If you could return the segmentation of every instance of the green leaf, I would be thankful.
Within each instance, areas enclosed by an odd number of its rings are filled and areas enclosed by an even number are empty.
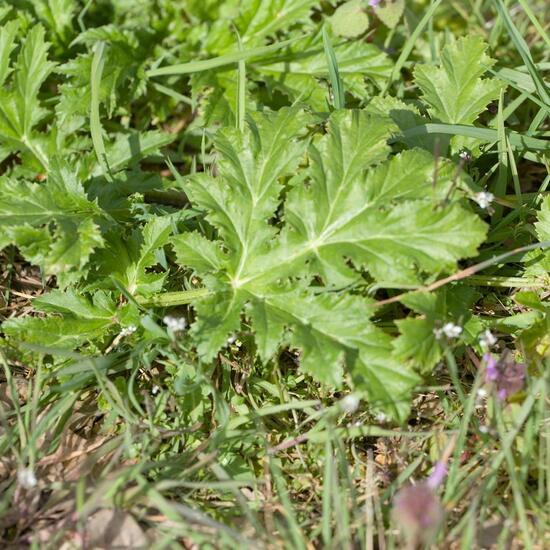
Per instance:
[[[145,74],[145,66],[151,53],[151,47],[154,39],[142,31],[138,39],[133,32],[117,28],[113,24],[91,29],[79,35],[75,43],[87,45],[91,53],[81,54],[60,67],[59,72],[66,76],[67,80],[60,88],[61,98],[56,108],[60,121],[65,123],[79,116],[82,124],[89,113],[91,98],[90,77],[93,57],[91,50],[94,44],[101,41],[106,44],[103,69],[99,92],[99,101],[105,106],[109,117],[113,114],[116,107],[120,105],[125,106],[145,93],[147,81]]]
[[[189,178],[184,187],[192,203],[203,209],[219,238],[207,244],[194,233],[176,236],[173,241],[179,263],[192,268],[210,291],[210,295],[196,304],[197,320],[191,330],[203,359],[210,360],[238,328],[243,313],[250,319],[259,355],[266,362],[285,344],[300,350],[300,368],[323,382],[337,387],[348,370],[374,403],[395,418],[402,419],[408,407],[408,394],[418,379],[410,369],[404,369],[392,354],[391,339],[371,323],[372,308],[366,299],[343,292],[329,292],[358,282],[365,267],[374,277],[392,285],[423,281],[423,273],[431,275],[454,268],[457,259],[474,254],[486,231],[483,223],[454,200],[443,203],[455,176],[452,164],[441,161],[437,183],[433,181],[433,155],[418,150],[405,152],[389,161],[387,140],[395,128],[392,120],[358,111],[336,111],[329,120],[327,133],[314,139],[306,153],[303,135],[307,119],[296,107],[273,114],[256,115],[244,133],[234,129],[223,129],[216,138],[218,177],[199,175]],[[290,189],[282,196],[282,178]]]
[[[206,49],[212,52],[221,53],[238,50],[235,34],[231,31],[231,27],[235,27],[240,35],[244,51],[263,44],[270,37],[282,30],[286,30],[303,22],[302,29],[307,29],[307,24],[313,7],[318,6],[318,0],[271,0],[267,3],[263,0],[243,0],[237,4],[236,9],[225,9],[226,16],[217,18],[214,25],[209,30],[205,45]]]
[[[308,102],[315,110],[326,111],[327,89],[325,83],[329,76],[326,57],[320,33],[298,41],[292,45],[275,61],[253,64],[253,68],[272,86],[289,96],[292,101],[298,100]],[[360,41],[343,41],[334,37],[332,40],[334,53],[337,61],[339,74],[347,91],[360,98],[365,95],[365,78],[371,79],[381,86],[390,74],[393,66],[391,59],[375,45]]]
[[[370,113],[380,116],[389,116],[401,131],[401,135],[397,138],[409,147],[420,147],[425,149],[430,152],[434,151],[436,146],[434,137],[427,135],[416,135],[411,140],[404,137],[405,132],[410,129],[417,128],[430,120],[421,116],[418,109],[413,105],[389,96],[375,96],[369,103],[365,110]]]
[[[55,63],[47,62],[47,52],[50,45],[44,41],[44,28],[39,25],[32,28],[28,33],[14,65],[10,83],[6,85],[6,78],[10,72],[7,61],[13,46],[14,24],[9,24],[2,28],[0,34],[5,35],[0,41],[0,84],[4,83],[0,90],[0,144],[4,150],[12,152],[22,151],[30,154],[37,160],[42,168],[48,169],[49,161],[45,152],[43,142],[44,138],[35,132],[36,125],[40,123],[47,113],[41,106],[38,97],[38,93],[42,85],[53,69]]]
[[[33,6],[37,16],[52,32],[55,41],[60,43],[60,45],[67,46],[71,37],[74,33],[75,26],[73,23],[74,14],[77,9],[77,4],[75,0],[31,0]]]
[[[91,340],[100,341],[108,334],[110,328],[116,325],[116,305],[110,297],[102,292],[96,293],[91,301],[73,291],[63,291],[54,290],[33,302],[38,309],[48,312],[55,312],[57,316],[43,317],[23,317],[6,320],[2,325],[3,332],[11,338],[28,343],[67,349],[72,349]],[[62,312],[62,316],[57,315]]]
[[[157,153],[159,149],[173,142],[176,135],[158,131],[151,131],[147,132],[134,132],[127,134],[121,134],[117,135],[115,141],[111,144],[106,144],[106,156],[111,173],[114,173],[140,161],[150,155]],[[95,168],[91,175],[98,176],[102,173],[100,168],[97,164]]]
[[[287,221],[294,231],[288,233],[287,242],[292,243],[299,234],[298,242],[307,254],[314,254],[315,259],[311,263],[321,275],[327,276],[330,270],[335,283],[345,282],[334,277],[337,269],[342,274],[348,271],[345,265],[347,258],[357,267],[366,267],[375,278],[389,286],[419,282],[422,272],[436,273],[454,268],[457,259],[474,255],[485,234],[484,223],[457,204],[436,207],[437,202],[424,199],[439,197],[450,181],[441,178],[437,183],[433,194],[429,175],[433,168],[433,158],[426,153],[414,152],[370,171],[366,178],[361,176],[365,166],[382,159],[389,153],[384,139],[393,129],[393,124],[356,112],[351,114],[337,113],[320,148],[311,150],[313,183],[308,187],[299,186],[290,193],[286,205]],[[392,200],[398,202],[390,208],[384,207]],[[452,178],[452,171],[446,169],[446,178]]]
[[[545,241],[550,240],[550,197],[545,197],[541,205],[538,215],[538,221],[535,223],[536,231],[540,241]]]
[[[18,25],[16,21],[11,21],[2,27],[0,34],[0,86],[2,86],[12,70],[10,66],[10,55],[15,47],[15,40],[18,29]]]
[[[57,275],[60,286],[64,286],[83,276],[91,253],[104,244],[99,227],[94,220],[104,215],[99,207],[88,199],[81,184],[68,166],[60,162],[55,162],[46,181],[40,184],[0,177],[0,226],[4,232],[4,244],[15,244],[30,261],[42,267],[47,275]]]
[[[349,0],[338,7],[331,18],[332,26],[333,30],[336,35],[350,38],[358,36],[362,34],[368,29],[369,23],[369,19],[363,4],[363,0]]]
[[[495,62],[486,54],[487,46],[481,38],[471,36],[458,39],[454,44],[445,46],[442,52],[441,59],[442,66],[438,68],[424,65],[417,66],[414,72],[415,81],[422,91],[424,101],[429,104],[431,117],[442,122],[458,124],[472,124],[485,109],[490,102],[498,98],[504,84],[495,79],[485,79],[481,78]]]
[[[548,281],[550,280],[550,252],[547,250],[535,250],[526,254],[524,258],[525,272],[526,277],[542,279]],[[538,238],[541,242],[550,240],[550,197],[545,197],[541,204],[537,217],[538,221],[534,224]]]
[[[376,15],[388,28],[392,29],[396,27],[404,12],[405,8],[405,0],[386,0],[384,5],[375,6],[374,12]]]
[[[434,366],[442,359],[443,351],[444,335],[437,339],[434,330],[440,329],[445,323],[452,322],[464,328],[463,337],[467,343],[473,343],[473,339],[468,330],[472,326],[476,324],[470,312],[470,308],[479,297],[476,291],[470,287],[459,286],[449,290],[445,289],[437,292],[427,293],[413,293],[404,297],[401,301],[404,305],[421,315],[421,317],[411,317],[396,321],[401,335],[393,341],[394,356],[396,360],[408,362],[422,373],[430,373]],[[474,331],[474,338],[478,331]]]
[[[338,69],[338,64],[330,38],[326,27],[323,27],[323,44],[326,58],[331,90],[331,103],[335,109],[345,109],[345,90]]]
[[[115,280],[127,290],[131,295],[146,295],[161,291],[167,274],[166,269],[158,270],[151,269],[159,264],[162,257],[162,249],[168,242],[172,229],[172,220],[170,216],[164,217],[155,217],[141,228],[135,228],[129,236],[122,234],[118,231],[108,233],[105,237],[106,245],[104,249],[97,251],[93,258],[94,269],[91,274],[91,280],[95,280],[103,288],[107,287],[115,289],[115,286],[110,286],[105,280]],[[96,285],[92,283],[91,288]]]
[[[223,252],[220,244],[209,240],[202,235],[196,232],[190,232],[176,236],[172,241],[178,245],[176,247],[177,259],[180,264],[190,267],[198,272],[220,271],[228,260],[226,256]]]

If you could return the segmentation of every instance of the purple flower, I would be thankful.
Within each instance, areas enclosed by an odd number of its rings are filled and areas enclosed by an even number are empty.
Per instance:
[[[428,478],[426,483],[433,491],[442,483],[445,478],[447,474],[447,468],[445,462],[440,461],[435,464],[433,471]]]
[[[510,350],[505,349],[501,357],[497,360],[490,354],[485,354],[483,357],[486,363],[486,374],[485,378],[487,383],[493,383],[496,389],[498,398],[502,401],[506,400],[510,396],[518,392],[524,387],[526,374],[526,365],[515,361]]]
[[[422,482],[415,485],[409,485],[398,491],[393,502],[393,517],[410,543],[412,548],[430,542],[437,532],[442,521],[444,513],[440,500],[428,482]]]
[[[369,0],[369,6],[373,7],[377,7],[380,4],[381,0]]]
[[[486,382],[492,382],[498,379],[497,360],[489,353],[483,354],[483,359],[486,364]]]

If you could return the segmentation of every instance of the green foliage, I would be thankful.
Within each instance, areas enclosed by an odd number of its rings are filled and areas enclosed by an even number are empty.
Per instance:
[[[54,347],[72,349],[86,342],[95,340],[101,342],[105,337],[109,329],[116,321],[116,307],[112,299],[105,293],[99,292],[94,295],[91,301],[71,291],[52,291],[47,296],[34,300],[34,305],[39,311],[54,312],[59,315],[48,317],[20,318],[3,323],[3,329],[7,335],[17,339],[23,339],[28,343]]]
[[[314,110],[322,111],[326,110],[328,92],[325,83],[328,79],[328,69],[320,35],[316,35],[304,38],[289,46],[288,51],[275,62],[265,62],[254,67],[270,87],[283,93],[292,101],[299,100],[311,105]],[[346,90],[357,97],[365,97],[365,77],[377,84],[382,83],[390,74],[392,67],[391,59],[376,46],[360,41],[343,41],[339,38],[333,38],[333,46],[338,65],[338,69]]]
[[[91,29],[79,35],[75,42],[90,47],[97,41],[103,41],[108,44],[104,69],[100,86],[100,100],[106,107],[108,114],[112,115],[116,107],[140,97],[145,92],[146,86],[144,69],[150,44],[151,38],[142,33],[138,36],[132,32],[122,30],[112,26],[106,26],[101,28]],[[90,78],[92,59],[92,53],[86,53],[60,67],[59,71],[67,77],[67,81],[61,88],[62,98],[58,107],[58,112],[62,120],[71,117],[88,115],[91,96]]]
[[[109,286],[109,280],[118,283],[132,295],[145,295],[161,291],[167,274],[164,270],[160,272],[150,272],[148,269],[160,263],[166,265],[166,260],[162,252],[163,246],[167,244],[172,228],[172,220],[168,217],[155,217],[141,228],[136,228],[128,235],[120,235],[116,230],[105,235],[106,246],[93,257],[95,268],[92,274],[93,279],[99,280],[99,284],[104,288]]]
[[[30,0],[38,19],[51,30],[52,39],[62,47],[67,47],[71,39],[74,35],[73,24],[73,18],[77,9],[77,0]]]
[[[437,363],[441,360],[447,341],[445,334],[438,334],[438,330],[447,323],[451,322],[458,326],[462,327],[465,332],[462,340],[469,345],[474,344],[481,328],[479,321],[471,313],[471,307],[480,297],[473,288],[459,287],[432,293],[414,293],[406,296],[400,301],[408,308],[421,315],[421,317],[410,317],[395,321],[401,335],[393,341],[395,357],[399,360],[411,362],[419,368],[422,373],[429,374]]]
[[[421,281],[425,276],[452,269],[459,258],[474,255],[485,234],[483,223],[456,202],[437,206],[448,189],[451,170],[444,169],[435,187],[428,178],[433,169],[433,158],[419,151],[410,151],[381,164],[388,156],[387,140],[394,127],[390,120],[357,111],[337,112],[330,118],[327,135],[315,138],[307,151],[307,166],[295,173],[308,144],[301,138],[308,119],[297,107],[251,120],[249,129],[243,134],[236,130],[221,130],[216,138],[219,177],[202,175],[189,178],[184,188],[193,203],[206,211],[206,219],[218,230],[220,241],[207,241],[195,234],[182,234],[173,240],[179,263],[194,269],[213,294],[195,306],[199,317],[192,329],[201,356],[211,360],[232,332],[239,329],[241,310],[246,311],[256,336],[259,356],[265,361],[271,359],[281,344],[288,342],[302,351],[300,367],[325,383],[340,385],[344,364],[369,394],[372,401],[399,418],[398,405],[417,378],[394,364],[390,347],[382,344],[387,337],[368,320],[373,312],[366,299],[346,293],[330,292],[360,282],[362,270],[384,285],[391,286]],[[290,176],[283,206],[281,179]],[[272,222],[281,208],[283,225]]]
[[[405,10],[405,0],[386,0],[383,4],[376,6],[374,12],[379,19],[388,27],[391,29],[395,28],[399,22]]]
[[[92,547],[126,546],[122,541],[95,540],[90,531],[102,486],[100,512],[114,511],[123,535],[146,528],[141,547],[218,544],[221,548],[383,547],[400,547],[388,504],[410,475],[424,489],[423,477],[449,466],[439,490],[448,512],[434,548],[510,545],[544,548],[548,484],[547,381],[550,356],[548,154],[547,37],[542,0],[523,0],[512,18],[502,1],[383,0],[4,0],[0,5],[0,441],[3,518],[0,539],[6,547],[71,546],[76,534]],[[503,399],[489,379],[491,359],[526,374],[520,391]],[[129,532],[117,514],[138,518]]]
[[[33,27],[28,33],[15,62],[10,65],[10,55],[15,46],[17,31],[17,23],[11,21],[3,28],[0,40],[0,137],[2,141],[0,147],[0,160],[9,154],[18,151],[22,151],[33,156],[44,168],[48,168],[48,161],[44,149],[44,136],[35,131],[36,126],[42,121],[48,113],[40,104],[38,93],[42,85],[54,67],[54,63],[47,61],[48,44],[44,40],[44,29],[40,26]]]
[[[466,37],[457,40],[455,44],[446,46],[442,51],[441,60],[442,66],[438,68],[423,65],[416,67],[414,74],[416,82],[423,94],[423,100],[430,106],[430,114],[432,118],[439,121],[457,124],[472,124],[485,109],[490,102],[497,99],[504,84],[497,80],[480,78],[492,67],[495,61],[486,54],[487,44],[479,37]]]
[[[337,8],[331,19],[334,32],[337,36],[352,37],[361,35],[368,29],[369,23],[369,19],[363,4],[363,0],[349,0]]]
[[[45,275],[56,275],[61,286],[78,281],[86,271],[89,258],[94,249],[103,245],[100,229],[96,222],[102,216],[102,212],[96,203],[88,199],[82,186],[71,168],[66,163],[57,163],[52,166],[45,183],[32,183],[24,181],[12,180],[5,176],[0,176],[0,225],[2,233],[1,243],[3,247],[9,244],[16,244],[27,259],[31,262],[42,267]]]

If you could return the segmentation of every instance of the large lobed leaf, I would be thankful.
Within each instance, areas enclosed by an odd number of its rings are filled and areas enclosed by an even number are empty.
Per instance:
[[[173,238],[178,262],[196,271],[213,294],[196,305],[198,319],[192,328],[201,356],[208,361],[221,348],[232,331],[239,330],[242,312],[250,319],[260,357],[268,361],[281,346],[288,345],[301,350],[301,368],[327,384],[340,385],[346,367],[360,388],[366,390],[375,406],[400,419],[407,409],[408,393],[417,380],[413,370],[394,359],[391,338],[369,321],[374,310],[368,300],[345,291],[344,287],[358,281],[364,269],[375,279],[389,286],[414,283],[454,267],[457,259],[474,255],[485,234],[485,224],[455,201],[445,201],[454,170],[444,162],[434,183],[433,156],[423,151],[407,151],[387,161],[390,150],[386,142],[394,128],[392,120],[358,111],[336,112],[330,119],[326,135],[313,140],[306,153],[306,141],[302,139],[308,117],[296,107],[254,117],[244,134],[234,129],[220,131],[215,144],[220,157],[217,177],[205,175],[188,178],[186,189],[191,201],[205,211],[207,220],[218,230],[219,240],[210,241],[192,232]],[[283,180],[288,180],[288,189],[282,202]]]

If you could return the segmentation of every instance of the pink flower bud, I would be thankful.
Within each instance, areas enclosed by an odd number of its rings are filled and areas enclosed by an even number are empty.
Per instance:
[[[433,470],[426,482],[429,487],[434,490],[442,483],[445,478],[447,474],[447,468],[444,462],[439,461],[435,465]]]
[[[394,498],[393,507],[393,516],[396,523],[412,547],[429,543],[435,537],[443,519],[444,513],[440,500],[428,482],[424,482],[414,485],[410,485],[400,490]]]
[[[503,401],[523,388],[525,383],[526,372],[526,368],[525,364],[516,362],[510,350],[505,349],[501,357],[497,360],[490,354],[485,354],[483,357],[486,363],[486,383],[493,383],[496,389],[498,398]]]

